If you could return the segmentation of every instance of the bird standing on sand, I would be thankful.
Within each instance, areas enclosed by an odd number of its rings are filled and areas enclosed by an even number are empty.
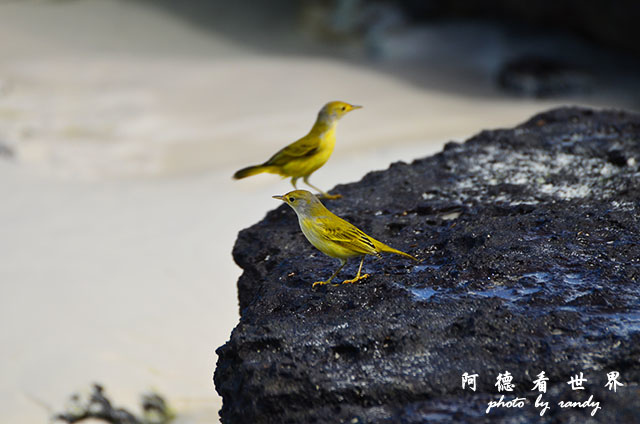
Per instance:
[[[369,274],[360,275],[365,255],[375,255],[379,257],[381,252],[387,252],[399,255],[418,261],[415,257],[386,245],[369,236],[353,225],[332,213],[321,203],[316,196],[305,190],[295,190],[281,196],[273,196],[273,198],[281,200],[290,205],[297,214],[300,227],[305,236],[312,245],[328,256],[341,260],[341,266],[325,281],[314,282],[313,287],[330,283],[345,265],[348,259],[354,257],[361,257],[361,261],[355,278],[343,281],[343,283],[354,283],[369,276]]]
[[[335,131],[338,120],[347,113],[362,107],[339,101],[334,101],[326,104],[320,111],[314,125],[307,135],[283,148],[262,164],[243,168],[234,174],[234,179],[240,179],[265,172],[276,174],[286,177],[291,177],[291,184],[297,189],[296,182],[300,177],[309,186],[321,193],[324,198],[339,198],[341,195],[330,195],[314,186],[308,181],[310,175],[326,163],[333,151],[336,142]]]

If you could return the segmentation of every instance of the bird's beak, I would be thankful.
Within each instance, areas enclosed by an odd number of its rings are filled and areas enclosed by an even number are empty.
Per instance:
[[[272,196],[272,198],[277,199],[283,201],[285,201],[285,197],[282,195],[276,195]]]
[[[351,105],[351,108],[352,110],[359,109],[363,108],[363,106],[359,105]]]

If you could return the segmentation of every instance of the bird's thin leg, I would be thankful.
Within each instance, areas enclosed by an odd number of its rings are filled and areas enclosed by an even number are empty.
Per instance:
[[[316,187],[309,182],[309,176],[305,176],[304,178],[303,176],[303,181],[310,187],[316,190],[321,194],[323,198],[330,199],[337,199],[342,197],[342,195],[338,194],[332,195]]]
[[[298,179],[300,178],[298,177],[292,177],[291,182],[294,188],[294,189],[298,189],[297,188],[296,184]]]
[[[347,261],[346,259],[340,259],[341,263],[341,264],[337,270],[325,281],[318,281],[313,283],[312,287],[316,287],[318,285],[322,285],[329,284],[334,277],[340,272],[342,268],[346,265]]]
[[[341,284],[350,283],[354,283],[362,279],[365,279],[369,277],[369,274],[360,275],[364,260],[365,256],[366,255],[363,255],[361,261],[357,274],[355,278],[350,280],[346,280]]]

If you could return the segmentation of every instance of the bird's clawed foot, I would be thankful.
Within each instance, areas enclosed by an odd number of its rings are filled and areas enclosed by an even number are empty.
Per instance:
[[[313,283],[312,288],[316,288],[314,287],[319,286],[329,284],[329,281],[317,281]]]
[[[368,278],[371,275],[367,274],[362,274],[364,275],[357,276],[354,278],[349,280],[345,280],[341,283],[344,284],[354,283],[360,280]]]

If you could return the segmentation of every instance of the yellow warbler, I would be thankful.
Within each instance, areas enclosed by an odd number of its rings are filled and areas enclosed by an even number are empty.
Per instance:
[[[340,195],[330,195],[314,186],[308,181],[310,175],[326,163],[333,151],[336,142],[335,131],[338,120],[347,113],[353,110],[361,108],[361,106],[352,105],[341,101],[334,101],[326,104],[319,112],[315,123],[307,135],[285,147],[279,151],[263,164],[246,167],[234,173],[234,179],[240,179],[264,172],[276,174],[286,177],[291,177],[291,184],[297,189],[296,182],[300,177],[309,186],[321,193],[326,198],[340,198]]]
[[[386,245],[369,236],[355,226],[332,213],[321,203],[316,196],[305,190],[296,190],[283,195],[277,195],[272,197],[283,201],[293,208],[297,215],[300,227],[305,236],[312,245],[328,256],[341,260],[341,266],[325,281],[314,282],[313,286],[327,284],[336,276],[345,265],[348,259],[354,257],[361,257],[361,261],[355,278],[343,281],[343,283],[352,283],[368,277],[369,274],[360,275],[365,255],[375,255],[379,257],[381,252],[387,252],[399,255],[418,261],[415,257]]]

